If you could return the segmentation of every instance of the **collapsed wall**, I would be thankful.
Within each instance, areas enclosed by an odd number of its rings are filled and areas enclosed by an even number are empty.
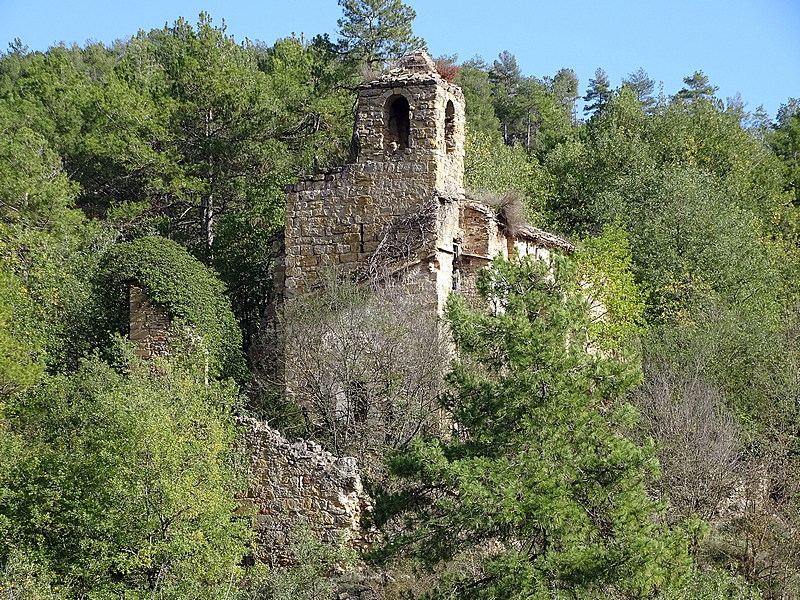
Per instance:
[[[334,456],[315,442],[300,439],[290,442],[265,422],[252,419],[241,419],[240,423],[244,428],[242,440],[250,457],[250,488],[239,499],[254,509],[253,523],[257,538],[256,559],[273,564],[284,564],[290,561],[291,534],[299,529],[306,529],[322,542],[342,544],[359,549],[366,549],[370,543],[370,533],[361,527],[361,518],[371,507],[371,500],[363,488],[359,469],[355,458]]]

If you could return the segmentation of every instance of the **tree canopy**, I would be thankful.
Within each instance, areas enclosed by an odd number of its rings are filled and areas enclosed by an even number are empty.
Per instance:
[[[447,311],[459,357],[447,378],[453,390],[443,399],[458,432],[452,440],[420,439],[410,451],[389,454],[390,471],[405,481],[402,490],[378,500],[378,523],[399,518],[403,529],[389,543],[389,549],[411,550],[430,567],[468,552],[472,554],[473,570],[444,577],[439,587],[441,597],[478,598],[552,597],[566,592],[582,598],[603,592],[647,597],[671,578],[679,578],[689,561],[679,532],[669,532],[656,517],[664,510],[647,495],[647,478],[658,469],[652,447],[635,445],[626,435],[636,416],[625,395],[640,377],[632,363],[596,352],[588,336],[589,306],[582,294],[572,265],[558,257],[552,264],[528,259],[513,263],[498,258],[479,280],[480,295],[493,308],[488,312],[468,310],[460,297],[451,298]]]
[[[323,294],[304,303],[293,324],[309,340],[306,366],[328,407],[339,399],[372,410],[371,419],[348,430],[343,448],[367,448],[374,465],[400,440],[413,450],[389,455],[398,504],[383,504],[388,547],[407,546],[436,568],[438,589],[466,597],[548,594],[547,586],[582,597],[660,594],[664,598],[780,598],[800,591],[798,396],[800,297],[800,103],[790,97],[774,119],[739,98],[722,100],[714,83],[699,68],[672,94],[641,68],[614,82],[601,68],[584,84],[568,66],[549,73],[528,74],[510,51],[491,60],[442,57],[464,91],[466,103],[465,185],[474,197],[514,197],[533,224],[576,241],[575,266],[499,263],[481,285],[503,311],[473,313],[455,298],[447,310],[459,356],[440,401],[429,355],[390,357],[435,338],[413,334],[414,312],[360,290],[349,304]],[[236,588],[249,538],[232,510],[239,479],[230,417],[247,407],[262,415],[277,415],[286,400],[264,392],[265,311],[273,298],[273,247],[279,246],[286,183],[349,159],[356,90],[363,77],[424,42],[413,34],[414,9],[399,0],[342,0],[338,31],[271,41],[238,40],[205,12],[107,45],[93,42],[34,51],[15,39],[0,62],[0,596],[39,598],[255,597],[280,595],[248,570],[249,587]],[[125,343],[125,284],[135,278],[171,312],[178,329],[189,326],[197,336],[156,369],[136,363]],[[316,590],[297,582],[334,570],[327,560],[283,571],[274,581],[302,572],[286,589]],[[447,409],[455,426],[452,435],[439,435],[427,418]],[[334,432],[305,420],[302,430],[335,450]],[[327,386],[321,367],[344,370],[349,389]],[[365,355],[347,335],[382,335]],[[425,579],[399,573],[394,582],[413,581],[422,595]],[[372,424],[382,424],[384,444],[371,443]],[[745,493],[744,509],[729,502]],[[582,295],[593,304],[588,321]],[[351,354],[340,361],[337,344]]]
[[[412,34],[412,23],[417,13],[409,6],[400,0],[337,0],[343,11],[343,16],[338,21],[340,39],[338,44],[341,51],[349,54],[358,61],[363,62],[372,67],[381,67],[387,60],[396,59],[413,50],[425,49],[425,42]]]

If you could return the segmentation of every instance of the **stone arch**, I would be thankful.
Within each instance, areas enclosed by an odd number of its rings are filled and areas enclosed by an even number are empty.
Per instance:
[[[455,141],[455,131],[456,127],[455,118],[455,107],[452,100],[448,100],[446,105],[445,114],[445,144],[447,153],[451,153],[454,152],[456,146]]]
[[[408,101],[404,95],[396,94],[388,98],[386,102],[385,109],[386,137],[387,149],[391,150],[398,149],[404,149],[409,147],[410,127],[410,107]]]

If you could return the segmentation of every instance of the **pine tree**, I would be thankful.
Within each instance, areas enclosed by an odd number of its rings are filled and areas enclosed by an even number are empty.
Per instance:
[[[644,69],[640,68],[631,73],[623,80],[623,84],[631,88],[634,92],[645,111],[650,111],[656,102],[653,96],[655,86],[655,82],[648,75]]]
[[[575,103],[579,96],[579,81],[573,69],[563,68],[558,71],[554,77],[546,77],[545,79],[548,89],[555,97],[557,102],[561,106],[571,115],[574,121],[576,112]]]
[[[447,598],[553,598],[563,591],[577,597],[601,593],[647,597],[654,588],[681,571],[687,557],[675,535],[658,523],[659,506],[647,496],[645,481],[656,466],[651,448],[638,446],[624,436],[635,415],[623,396],[638,379],[638,370],[627,362],[592,351],[586,335],[589,314],[571,264],[565,258],[549,263],[527,259],[520,262],[499,260],[480,279],[479,290],[495,310],[489,313],[468,311],[464,300],[454,297],[446,309],[460,358],[447,378],[453,390],[445,399],[459,434],[450,440],[422,439],[410,449],[390,456],[390,471],[406,482],[402,490],[378,499],[377,523],[402,523],[404,529],[387,544],[387,552],[411,550],[429,568],[466,554],[477,568],[440,578],[439,589]]]
[[[719,88],[710,84],[707,76],[701,71],[696,71],[690,76],[684,77],[683,80],[686,87],[682,88],[672,99],[677,100],[692,101],[702,99],[709,99],[713,98],[715,93]]]
[[[339,42],[339,50],[372,67],[379,66],[386,61],[397,58],[410,51],[425,48],[425,41],[413,35],[412,26],[416,13],[413,9],[399,0],[338,0],[343,10],[343,17],[337,21],[340,35]]]
[[[602,68],[598,68],[595,72],[595,77],[589,80],[589,87],[586,94],[583,99],[586,103],[593,102],[584,108],[584,113],[593,115],[601,111],[607,105],[612,93],[610,83],[607,75]]]

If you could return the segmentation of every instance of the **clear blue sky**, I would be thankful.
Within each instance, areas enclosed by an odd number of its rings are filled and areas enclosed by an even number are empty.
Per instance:
[[[597,66],[605,69],[615,86],[626,75],[642,66],[655,81],[663,81],[665,94],[672,94],[682,87],[682,77],[702,69],[723,99],[739,92],[751,110],[762,103],[772,117],[788,97],[800,97],[800,0],[405,0],[418,12],[414,32],[426,40],[433,55],[456,54],[463,60],[479,54],[490,63],[502,49],[514,53],[525,75],[551,75],[564,66],[574,69],[580,80],[582,95]],[[193,23],[200,11],[207,10],[218,24],[224,18],[237,41],[246,37],[270,43],[291,33],[311,35],[328,32],[334,39],[341,11],[335,0],[198,0],[0,0],[0,46],[18,37],[35,51],[59,42],[83,44],[87,40],[108,42],[134,34],[138,30],[160,27],[182,15]]]

